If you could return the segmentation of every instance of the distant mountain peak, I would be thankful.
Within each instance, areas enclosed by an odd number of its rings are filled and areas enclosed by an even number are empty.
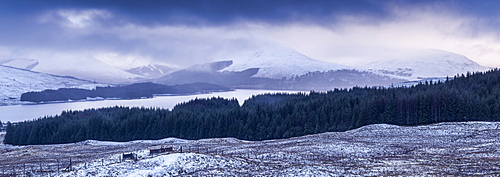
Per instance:
[[[312,59],[297,51],[291,48],[283,46],[275,46],[271,47],[261,48],[250,54],[243,54],[239,56],[235,56],[232,58],[233,64],[221,70],[222,71],[243,71],[252,68],[259,68],[258,73],[252,77],[268,78],[275,79],[288,78],[305,74],[309,72],[334,70],[345,69],[351,69],[352,67],[345,66],[329,63],[322,62]]]
[[[147,64],[149,65],[145,65],[134,68],[127,70],[126,71],[130,73],[152,79],[161,77],[172,72],[176,70],[176,68],[171,67],[163,65],[155,64]]]
[[[382,57],[378,57],[376,61],[371,62],[358,65],[358,67],[377,73],[412,80],[416,80],[424,78],[453,76],[457,74],[467,73],[465,72],[484,71],[489,68],[480,65],[465,56],[450,52],[434,49],[419,49],[417,50],[411,50],[399,51],[398,54],[390,55]]]

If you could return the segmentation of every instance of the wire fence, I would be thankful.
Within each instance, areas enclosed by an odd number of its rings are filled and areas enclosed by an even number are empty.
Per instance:
[[[4,164],[0,169],[0,176],[4,177],[5,176],[54,176],[60,173],[69,171],[73,170],[72,167],[73,164],[85,162],[83,160],[79,160],[70,158],[68,159],[45,159],[42,161],[33,161],[28,163],[10,164]]]
[[[145,150],[139,150],[123,152],[120,154],[114,154],[101,157],[87,157],[80,155],[68,158],[48,159],[26,162],[27,163],[8,164],[0,165],[0,177],[23,176],[55,176],[67,172],[121,163],[129,163],[131,160],[133,164],[138,160],[142,160],[172,153],[192,153],[216,155],[232,158],[237,158],[258,160],[267,161],[278,161],[283,160],[300,162],[304,160],[319,161],[337,161],[341,158],[353,157],[351,155],[343,154],[338,154],[334,156],[327,156],[315,154],[304,154],[297,156],[284,153],[275,153],[267,151],[261,151],[256,149],[241,151],[235,150],[233,149],[228,151],[223,148],[200,146],[192,146],[182,146],[163,148],[163,147],[159,149],[167,149],[166,151],[158,152],[158,148],[149,148]],[[132,154],[136,157],[131,159],[126,157]],[[141,153],[141,156],[136,155]]]

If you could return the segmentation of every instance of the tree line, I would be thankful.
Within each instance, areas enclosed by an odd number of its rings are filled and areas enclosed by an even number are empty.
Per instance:
[[[21,101],[40,102],[57,101],[80,100],[90,98],[112,98],[127,99],[150,98],[157,94],[171,94],[176,95],[193,94],[202,92],[223,91],[230,91],[231,89],[227,87],[206,83],[196,83],[176,85],[170,86],[148,82],[144,83],[137,83],[128,85],[113,87],[98,87],[92,90],[73,88],[62,88],[55,90],[46,90],[38,92],[29,92],[21,94]]]
[[[274,89],[304,90],[319,90],[323,91],[330,90],[333,88],[349,88],[360,84],[365,85],[389,85],[392,83],[396,83],[403,82],[406,80],[393,78],[392,77],[375,74],[371,72],[365,71],[360,71],[353,69],[340,69],[342,70],[319,71],[311,72],[298,76],[290,77],[292,78],[273,79],[273,81],[267,82],[263,88]]]
[[[34,120],[21,122],[15,125],[8,125],[4,143],[18,145],[67,143],[87,140],[126,141],[142,139],[159,139],[169,137],[188,139],[195,139],[225,137],[233,137],[246,140],[262,140],[286,138],[324,132],[344,131],[371,124],[383,123],[408,126],[455,121],[500,121],[500,70],[496,69],[485,72],[480,72],[457,76],[444,82],[425,82],[409,87],[392,87],[388,88],[374,87],[356,87],[348,89],[337,89],[326,92],[314,92],[293,94],[279,93],[254,96],[240,106],[237,100],[220,98],[196,99],[176,105],[172,110],[155,108],[119,107],[92,109],[81,111],[65,111],[60,115],[41,118]]]

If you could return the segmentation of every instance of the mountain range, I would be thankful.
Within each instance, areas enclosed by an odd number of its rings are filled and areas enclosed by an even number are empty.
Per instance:
[[[355,66],[355,67],[376,73],[413,81],[427,78],[453,76],[457,74],[462,74],[468,72],[488,70],[488,68],[480,65],[465,56],[441,50],[431,49],[420,49],[416,50],[404,50],[394,54],[376,57],[375,61],[366,63],[361,63]]]
[[[271,47],[267,46],[255,50],[255,52],[246,54],[247,55],[234,56],[229,59],[233,61],[233,63],[227,67],[220,70],[220,72],[230,71],[235,72],[239,72],[253,68],[258,68],[259,70],[253,77],[263,78],[278,79],[289,78],[306,74],[312,72],[317,72],[315,71],[324,72],[333,70],[350,69],[354,69],[354,67],[340,65],[338,64],[321,62],[308,57],[305,55],[289,47],[283,46],[275,46]]]
[[[320,91],[357,86],[375,86],[406,85],[401,83],[440,78],[468,72],[488,70],[488,68],[480,65],[466,57],[458,54],[434,49],[405,50],[372,57],[371,62],[353,64],[348,66],[315,60],[289,47],[276,45],[258,48],[250,52],[245,52],[217,61],[194,65],[185,69],[181,69],[153,63],[144,66],[123,70],[111,66],[96,59],[95,62],[60,61],[55,65],[47,60],[39,61],[35,59],[0,59],[0,74],[4,77],[0,78],[0,98],[4,104],[13,100],[19,100],[20,95],[25,92],[64,88],[74,88],[91,89],[97,86],[107,86],[110,84],[98,84],[103,83],[121,84],[125,83],[150,82],[168,85],[175,85],[202,82],[234,88],[261,89],[314,90]]]
[[[271,89],[310,90],[330,90],[336,88],[346,88],[356,86],[386,86],[405,82],[450,76],[476,71],[484,71],[489,69],[478,64],[464,56],[440,50],[428,49],[398,51],[398,54],[375,57],[374,62],[356,64],[352,66],[346,66],[337,64],[322,62],[312,59],[293,49],[279,46],[281,47],[260,49],[253,54],[235,57],[230,60],[213,62],[194,66],[182,70],[176,71],[154,80],[154,82],[170,85],[198,82],[206,82],[236,88]]]

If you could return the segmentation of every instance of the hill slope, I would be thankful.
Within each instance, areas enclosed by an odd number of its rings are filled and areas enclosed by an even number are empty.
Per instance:
[[[143,66],[141,66],[126,70],[127,72],[141,76],[142,76],[145,78],[153,79],[158,78],[162,76],[166,75],[176,70],[175,68],[163,65],[151,64]]]
[[[31,70],[33,71],[40,72],[63,76],[70,76],[88,80],[92,81],[96,81],[102,83],[113,83],[111,84],[131,83],[135,82],[143,77],[119,69],[109,65],[96,59],[81,60],[71,59],[65,60],[55,59],[53,60],[40,60],[38,65]]]
[[[312,90],[323,91],[338,88],[347,88],[355,86],[386,86],[395,83],[404,82],[405,80],[361,70],[352,69],[352,67],[317,61],[310,58],[293,49],[280,46],[261,48],[253,52],[244,52],[239,56],[229,57],[227,61],[221,61],[197,65],[171,73],[156,80],[156,82],[169,85],[190,83],[197,82],[204,82],[236,88],[269,89],[303,90],[307,91]]]
[[[68,166],[70,157],[73,160],[72,171],[64,173],[60,172],[59,176],[230,176],[494,176],[500,172],[499,164],[500,158],[500,122],[450,122],[430,125],[406,127],[383,124],[371,125],[344,132],[332,132],[279,140],[257,141],[245,141],[232,138],[217,138],[192,141],[172,138],[157,140],[122,142],[112,142],[91,140],[68,144],[29,146],[16,146],[0,145],[5,151],[2,155],[0,170],[9,175],[14,168],[19,173],[23,172],[22,163],[29,173],[33,169],[33,176],[55,174],[58,167],[62,170]],[[161,147],[173,147],[176,153],[169,153],[149,155],[149,150]],[[140,159],[136,162],[128,160],[120,163],[121,153],[136,153]],[[38,171],[40,162],[44,163],[43,169],[53,169],[42,174]],[[179,153],[182,146],[183,153]]]
[[[69,88],[73,88],[92,89],[98,86],[106,86],[106,85],[69,77],[64,77],[58,76],[26,70],[9,67],[0,65],[0,75],[3,77],[0,77],[0,105],[4,105],[9,104],[16,103],[20,100],[21,94],[26,92],[33,91],[40,91],[48,89]]]
[[[349,69],[353,69],[352,67],[329,63],[322,62],[312,59],[293,49],[282,46],[275,46],[271,47],[267,46],[266,48],[262,48],[250,55],[243,55],[231,58],[233,64],[221,70],[221,72],[228,71],[242,71],[253,68],[259,68],[259,70],[253,77],[267,78],[274,79],[291,78],[291,77],[303,75],[310,72],[323,72],[332,70]]]
[[[227,67],[233,64],[233,61],[220,61],[218,62],[213,62],[200,65],[195,65],[191,67],[181,70],[172,73],[157,79],[156,78],[156,82],[163,84],[170,85],[183,84],[201,82],[205,82],[218,85],[222,85],[237,88],[248,86],[254,86],[261,85],[267,83],[271,81],[271,79],[261,78],[256,78],[252,77],[259,71],[259,68],[252,68],[242,71],[221,71],[222,69]]]
[[[455,53],[432,49],[422,49],[420,50],[413,50],[397,51],[397,53],[387,54],[387,56],[380,57],[375,57],[377,61],[368,63],[359,64],[356,66],[364,69],[377,73],[391,76],[411,80],[415,80],[423,78],[453,76],[459,74],[464,74],[468,72],[483,71],[489,70],[488,68],[480,65],[466,57]]]

